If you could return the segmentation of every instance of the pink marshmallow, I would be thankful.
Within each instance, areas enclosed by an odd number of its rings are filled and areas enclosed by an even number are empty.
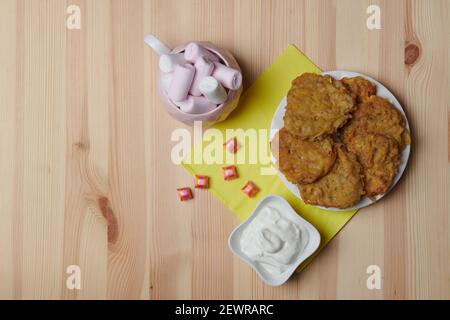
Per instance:
[[[236,90],[241,86],[242,82],[242,76],[241,72],[235,69],[226,66],[218,62],[214,62],[215,68],[212,74],[213,77],[215,78],[225,87],[232,90]]]
[[[214,64],[208,60],[203,57],[199,57],[195,63],[195,70],[196,70],[190,91],[189,93],[194,96],[200,96],[203,94],[200,92],[199,85],[200,82],[204,77],[209,76],[212,74],[214,68]]]
[[[187,99],[184,101],[179,102],[175,103],[180,107],[180,110],[186,113],[195,114],[201,114],[206,113],[213,110],[218,106],[207,99],[204,97],[198,97],[189,95]]]
[[[186,47],[185,49],[184,58],[188,61],[192,63],[196,62],[198,58],[203,57],[208,59],[212,61],[219,61],[219,60],[218,56],[202,46],[196,43],[189,43]]]
[[[195,68],[189,64],[183,65],[176,65],[173,74],[173,78],[169,87],[168,94],[169,98],[173,101],[181,101],[186,100],[190,87],[191,87],[195,72]]]

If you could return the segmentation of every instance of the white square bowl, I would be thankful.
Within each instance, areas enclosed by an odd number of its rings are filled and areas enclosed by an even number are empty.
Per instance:
[[[302,262],[312,255],[316,251],[320,244],[321,237],[317,229],[310,223],[297,214],[290,204],[283,198],[277,195],[271,195],[262,199],[250,215],[238,226],[234,229],[229,238],[229,246],[232,252],[252,267],[262,279],[263,281],[272,286],[279,286],[286,282]],[[244,253],[240,247],[240,239],[245,228],[258,214],[264,207],[269,205],[278,209],[281,215],[285,218],[296,224],[301,230],[303,236],[308,235],[308,241],[306,245],[289,268],[279,275],[275,275],[268,272],[259,262],[255,262]]]

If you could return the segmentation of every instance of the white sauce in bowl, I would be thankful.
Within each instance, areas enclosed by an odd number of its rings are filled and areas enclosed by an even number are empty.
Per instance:
[[[240,240],[240,244],[242,252],[254,261],[259,263],[266,271],[272,274],[281,274],[289,268],[303,251],[309,241],[307,232],[303,232],[300,226],[286,218],[275,208],[271,206],[265,206],[244,229]]]

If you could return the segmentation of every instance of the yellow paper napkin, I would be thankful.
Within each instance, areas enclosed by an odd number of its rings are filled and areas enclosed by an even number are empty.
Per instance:
[[[225,164],[210,163],[215,151],[221,148],[223,142],[219,136],[226,137],[226,129],[270,129],[272,117],[280,102],[286,95],[294,78],[305,72],[320,72],[321,70],[293,45],[289,45],[285,50],[242,95],[238,107],[226,120],[215,125],[205,132],[202,143],[196,145],[190,154],[186,156],[182,163],[183,167],[193,175],[206,175],[210,177],[210,191],[225,204],[236,217],[243,220],[249,215],[261,199],[268,195],[276,194],[285,198],[301,216],[314,225],[321,234],[321,245],[316,254],[329,242],[354,215],[357,211],[329,211],[306,205],[286,188],[277,175],[261,175],[261,168],[269,167],[267,163],[261,163],[262,157],[253,164],[249,163],[251,156],[256,157],[253,153],[249,153],[249,146],[247,141],[238,141],[241,145],[235,157],[242,153],[246,156],[246,164],[235,164],[240,178],[226,182],[223,177],[222,168]],[[254,198],[248,198],[241,189],[249,179],[262,189]],[[300,266],[299,270],[303,269],[312,259],[308,259]],[[268,137],[265,141],[267,149],[270,141]],[[223,159],[228,155],[224,151]],[[198,163],[200,158],[204,163]]]

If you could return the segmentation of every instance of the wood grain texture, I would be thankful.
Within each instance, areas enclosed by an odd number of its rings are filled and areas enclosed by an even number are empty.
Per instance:
[[[444,0],[354,1],[185,0],[69,0],[1,0],[0,8],[0,177],[0,299],[7,299],[305,299],[450,299],[450,221],[449,217],[450,179],[450,31],[450,3]],[[343,69],[359,71],[378,79],[391,89],[404,106],[412,128],[413,150],[408,169],[395,190],[381,202],[361,211],[306,269],[281,287],[274,288],[264,285],[253,271],[229,252],[227,245],[228,235],[239,222],[208,192],[196,192],[194,201],[179,203],[175,190],[178,186],[192,185],[192,177],[170,161],[172,131],[177,128],[189,128],[170,118],[157,99],[155,85],[157,58],[142,41],[146,33],[154,33],[172,46],[191,40],[209,40],[232,51],[243,68],[245,87],[249,86],[289,43],[294,43],[324,70]],[[65,25],[66,9],[71,3],[81,7],[82,30],[68,30]],[[66,267],[77,264],[82,270],[81,290],[68,290],[66,286]],[[372,264],[380,266],[383,276],[381,290],[368,290],[366,268]],[[381,7],[382,30],[368,30],[366,9],[371,3]]]

